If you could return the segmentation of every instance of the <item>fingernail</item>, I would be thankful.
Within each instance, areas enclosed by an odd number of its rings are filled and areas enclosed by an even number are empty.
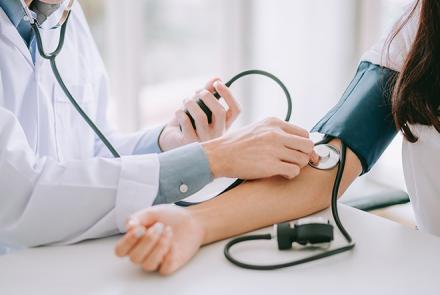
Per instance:
[[[156,223],[153,227],[153,229],[152,229],[154,233],[159,234],[163,232],[164,226],[162,223]]]
[[[319,163],[320,157],[316,152],[313,152],[311,156],[311,159],[312,163],[316,164],[318,161]]]
[[[128,223],[128,227],[134,227],[139,225],[140,224],[138,219],[137,218],[133,218],[131,219],[130,219]]]
[[[219,83],[219,80],[216,80],[213,84],[214,88],[217,89],[219,85],[220,81]]]
[[[146,231],[144,227],[137,227],[134,233],[134,235],[137,239],[138,238],[142,237],[145,233]]]

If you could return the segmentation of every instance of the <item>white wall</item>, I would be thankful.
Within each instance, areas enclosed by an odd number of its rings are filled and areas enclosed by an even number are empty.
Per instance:
[[[298,0],[277,0],[273,1],[255,0],[254,5],[253,27],[251,32],[253,41],[252,51],[252,61],[250,66],[269,70],[277,75],[286,83],[294,98],[294,111],[293,122],[310,129],[336,102],[352,77],[357,63],[355,38],[356,30],[356,1],[350,0],[335,0],[331,1],[315,0],[302,1]],[[253,119],[259,118],[268,114],[281,115],[286,107],[281,92],[277,96],[272,94],[276,88],[266,81],[263,85],[256,84],[252,95],[253,105]]]

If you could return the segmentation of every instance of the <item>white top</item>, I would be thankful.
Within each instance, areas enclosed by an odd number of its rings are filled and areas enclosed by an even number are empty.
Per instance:
[[[434,127],[418,125],[415,125],[410,127],[419,140],[415,144],[404,140],[403,145],[403,164],[406,183],[411,199],[419,229],[435,234],[440,236],[440,173],[440,134],[436,131]]]
[[[37,55],[35,66],[28,48],[16,29],[2,9],[0,9],[0,199],[0,244],[32,246],[51,243],[75,241],[106,236],[124,231],[124,224],[129,215],[136,211],[151,205],[157,194],[159,181],[159,161],[157,155],[127,156],[120,159],[105,158],[110,156],[107,150],[95,137],[93,133],[68,101],[55,80],[48,61]],[[121,154],[130,155],[143,134],[122,136],[112,131],[106,122],[106,105],[108,98],[108,79],[80,6],[76,3],[69,21],[64,48],[57,60],[62,75],[66,83],[85,110],[109,138]],[[59,30],[53,30],[42,34],[47,49],[53,50],[58,40]]]
[[[415,213],[416,218],[419,229],[433,234],[440,235],[440,180],[439,176],[440,158],[440,135],[432,126],[412,125],[411,129],[419,139],[416,143],[411,143],[404,139],[403,141],[402,158],[406,184]],[[391,44],[389,58],[387,58],[385,44],[386,38],[383,39],[364,55],[362,59],[390,68],[396,71],[401,71],[416,35],[419,23],[419,7],[413,16],[396,37]]]

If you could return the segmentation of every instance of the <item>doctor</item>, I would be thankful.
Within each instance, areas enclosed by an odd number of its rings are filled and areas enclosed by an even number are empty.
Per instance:
[[[299,174],[300,169],[308,163],[313,145],[305,130],[275,119],[269,119],[225,137],[224,133],[238,116],[240,111],[237,103],[230,91],[217,79],[210,81],[204,90],[197,92],[192,99],[187,100],[182,108],[187,109],[195,120],[197,131],[193,129],[187,115],[180,109],[165,127],[127,135],[118,134],[109,127],[105,114],[109,95],[107,75],[79,4],[75,3],[70,16],[63,50],[57,59],[61,74],[69,89],[89,116],[94,120],[122,156],[115,160],[71,105],[55,80],[48,61],[40,57],[33,32],[22,5],[28,5],[37,22],[48,28],[59,21],[61,12],[71,1],[51,0],[38,1],[0,0],[0,244],[15,246],[33,246],[55,243],[71,243],[85,239],[102,237],[126,231],[125,222],[132,213],[156,204],[175,202],[196,192],[216,177],[226,176],[253,179],[280,175],[290,179]],[[41,28],[41,35],[46,48],[53,49],[58,45],[59,29],[49,30]],[[213,123],[209,125],[205,115],[194,101],[200,97],[213,112]],[[211,94],[215,89],[229,105],[227,111]],[[221,139],[213,142],[209,140],[217,137]]]

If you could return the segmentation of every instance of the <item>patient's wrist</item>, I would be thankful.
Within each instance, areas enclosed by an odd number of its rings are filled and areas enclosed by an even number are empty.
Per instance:
[[[188,210],[190,212],[191,216],[200,227],[202,231],[202,245],[204,245],[208,244],[212,242],[212,240],[210,240],[210,234],[209,227],[210,227],[209,223],[209,219],[206,218],[206,211],[200,208],[199,209],[197,205],[193,207],[189,207]]]

